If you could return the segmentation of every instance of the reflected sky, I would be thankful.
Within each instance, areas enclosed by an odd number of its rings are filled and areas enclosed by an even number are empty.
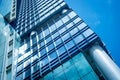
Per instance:
[[[65,0],[70,7],[87,23],[92,29],[93,30],[99,35],[102,40],[106,45],[106,46],[110,53],[113,59],[119,66],[120,68],[120,46],[119,48],[120,42],[120,26],[119,22],[120,16],[120,7],[119,5],[120,1],[118,0],[73,0],[75,1],[71,0]]]

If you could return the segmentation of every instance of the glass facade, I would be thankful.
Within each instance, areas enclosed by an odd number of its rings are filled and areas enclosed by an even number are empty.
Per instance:
[[[45,1],[39,0],[21,0],[21,3],[18,16],[16,30],[20,35],[22,39],[20,48],[19,49],[16,72],[16,76],[15,80],[88,80],[99,80],[98,77],[86,59],[83,55],[82,50],[84,50],[84,48],[88,47],[88,43],[90,43],[97,38],[99,38],[97,36],[89,27],[73,10],[68,7],[66,3],[62,0],[43,0]]]

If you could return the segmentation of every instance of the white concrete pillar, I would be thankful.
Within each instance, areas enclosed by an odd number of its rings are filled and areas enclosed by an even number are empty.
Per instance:
[[[102,73],[106,80],[120,80],[120,69],[113,61],[107,54],[99,45],[96,45],[92,47],[89,49],[89,52],[90,56],[95,63],[99,69],[101,73]]]

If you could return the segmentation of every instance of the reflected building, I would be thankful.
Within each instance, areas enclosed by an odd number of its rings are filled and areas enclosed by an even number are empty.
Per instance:
[[[16,32],[20,35],[21,39],[20,42],[20,46],[17,55],[17,60],[15,63],[15,67],[17,67],[13,69],[15,73],[14,78],[16,80],[118,80],[120,79],[119,74],[120,74],[120,70],[110,57],[104,45],[100,39],[80,17],[70,8],[68,6],[63,0],[20,0],[18,5],[17,6],[17,13],[18,13],[16,18],[13,22],[9,23],[14,27]],[[113,75],[111,76],[108,75]]]

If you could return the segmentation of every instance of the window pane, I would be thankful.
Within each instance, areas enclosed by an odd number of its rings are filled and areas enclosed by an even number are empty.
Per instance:
[[[41,67],[42,67],[48,63],[48,58],[46,56],[41,62]]]
[[[54,48],[54,45],[52,44],[51,43],[48,47],[48,52]]]
[[[81,23],[78,27],[80,30],[87,26],[85,23]]]
[[[66,16],[62,18],[63,22],[65,23],[70,19],[68,18],[70,17]]]
[[[67,34],[66,34],[63,36],[62,37],[63,41],[67,40],[70,36],[68,32]]]
[[[49,37],[46,39],[46,43],[50,42],[52,39],[53,38]]]
[[[71,36],[72,36],[78,32],[78,30],[79,29],[75,28],[74,29],[70,31]]]
[[[32,62],[33,62],[39,58],[38,54],[34,55],[32,58]]]
[[[23,64],[19,65],[17,68],[17,72],[18,72],[23,69]]]
[[[75,24],[79,22],[81,19],[79,17],[73,21]]]
[[[36,64],[32,66],[32,73],[33,73],[39,69],[39,64],[37,62]]]
[[[49,33],[49,30],[47,28],[44,32],[44,33],[46,37]]]
[[[30,59],[28,59],[28,60],[24,62],[24,67],[28,66],[30,63]]]
[[[62,46],[62,47],[58,49],[58,51],[59,55],[63,54],[66,50],[64,46]]]
[[[70,23],[67,25],[66,24],[67,29],[68,29],[73,26],[73,23],[72,22]]]
[[[63,24],[61,20],[60,20],[56,22],[57,28],[58,28]]]
[[[42,56],[46,53],[46,49],[45,48],[40,51],[41,56]]]
[[[93,31],[91,29],[87,29],[84,33],[83,31],[83,35],[86,37],[91,36],[89,35],[93,34]]]
[[[53,38],[57,37],[59,34],[57,31],[54,35],[53,33]]]
[[[66,44],[66,46],[68,50],[74,46],[75,45],[73,41],[72,40]]]
[[[84,39],[82,35],[79,35],[75,38],[74,39],[75,43],[77,44],[83,40]]]
[[[62,41],[60,37],[59,39],[55,41],[56,46],[60,44],[61,42],[62,44]]]
[[[66,28],[64,27],[60,30],[59,31],[60,35],[61,34],[66,31]]]
[[[31,69],[29,67],[29,69],[25,71],[25,78],[26,78],[31,75]]]
[[[92,70],[89,64],[86,60],[84,56],[80,53],[74,57],[73,56],[73,60],[78,71],[80,76],[82,77],[83,76],[90,72]],[[82,65],[81,66],[81,64],[82,64]]]
[[[72,18],[76,16],[76,15],[73,11],[68,14],[70,18]]]
[[[50,32],[54,31],[56,28],[54,24],[50,26]]]
[[[56,52],[52,52],[54,53],[49,54],[50,61],[51,61],[57,57],[57,56]]]

